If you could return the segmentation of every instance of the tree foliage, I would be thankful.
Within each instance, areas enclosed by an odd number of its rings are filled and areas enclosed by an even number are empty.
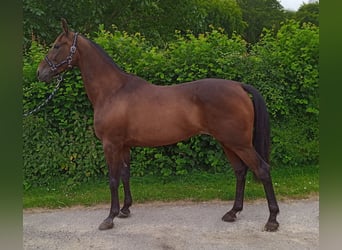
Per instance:
[[[296,11],[295,16],[294,18],[298,21],[302,23],[311,23],[317,25],[315,26],[319,26],[319,2],[314,2],[316,3],[310,3],[301,5],[297,12]]]
[[[194,30],[190,28],[195,34],[203,33],[208,31],[208,24],[218,28],[223,28],[228,35],[232,35],[233,33],[240,34],[244,31],[248,24],[242,19],[242,12],[240,7],[235,0],[213,0],[209,1],[203,0],[199,0],[198,3],[199,8],[202,9],[203,15],[203,19],[202,23],[198,29]]]
[[[62,16],[69,21],[71,28],[77,27],[77,31],[93,36],[97,29],[99,24],[103,24],[107,30],[112,30],[113,24],[118,28],[131,34],[140,33],[154,44],[162,44],[174,39],[174,30],[179,30],[183,32],[190,30],[197,34],[205,32],[210,30],[209,25],[211,24],[217,27],[223,27],[228,35],[234,32],[242,32],[246,25],[242,18],[241,10],[234,0],[213,0],[209,1],[201,0],[165,0],[161,1],[157,0],[110,0],[101,2],[94,0],[80,0],[71,4],[67,1],[57,0],[53,1],[41,0],[24,0],[24,44],[27,48],[33,38],[41,43],[50,43],[54,39],[54,35],[60,31],[59,25],[59,21]]]
[[[275,0],[237,0],[238,3],[242,11],[243,19],[248,25],[244,33],[244,38],[249,42],[254,43],[259,40],[259,38],[264,28],[268,29],[277,28],[279,27],[281,21],[284,21],[285,17],[283,8],[279,1]]]

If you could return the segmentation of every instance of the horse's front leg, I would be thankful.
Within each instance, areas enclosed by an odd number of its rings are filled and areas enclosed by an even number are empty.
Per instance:
[[[108,165],[109,175],[109,184],[111,195],[111,206],[109,214],[107,218],[100,224],[99,229],[101,230],[105,230],[113,228],[114,224],[113,223],[114,218],[119,214],[120,208],[118,190],[119,185],[120,181],[121,168],[125,165],[123,156],[124,152],[123,147],[119,147],[114,145],[110,143],[104,143],[103,147],[106,160]]]
[[[121,179],[123,184],[124,192],[124,204],[120,211],[119,216],[117,216],[121,218],[125,218],[129,217],[130,213],[129,207],[132,205],[132,198],[130,188],[130,181],[129,183],[130,177],[130,150],[128,149],[126,150],[125,151],[124,159],[125,165],[122,167],[121,172]]]

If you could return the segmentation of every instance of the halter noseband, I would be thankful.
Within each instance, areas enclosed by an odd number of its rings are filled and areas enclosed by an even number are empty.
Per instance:
[[[68,68],[70,68],[72,67],[71,63],[74,55],[76,51],[76,46],[78,34],[77,31],[74,35],[73,43],[71,47],[70,48],[70,53],[67,57],[66,59],[61,62],[57,64],[54,64],[46,55],[45,60],[50,67],[51,71],[55,71],[61,66],[64,64],[67,64],[68,66]]]

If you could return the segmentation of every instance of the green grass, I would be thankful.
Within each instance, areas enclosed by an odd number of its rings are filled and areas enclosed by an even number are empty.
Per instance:
[[[204,201],[216,199],[221,200],[230,200],[234,199],[235,189],[235,177],[231,172],[223,174],[210,174],[203,172],[190,174],[183,176],[163,178],[150,176],[144,177],[131,177],[131,189],[134,203],[140,203],[152,201],[175,201],[179,200]],[[106,180],[101,180],[93,183],[87,183],[74,187],[67,186],[63,183],[56,184],[54,187],[33,187],[28,190],[24,191],[23,204],[24,208],[32,208],[36,207],[55,208],[66,207],[76,205],[80,205],[89,206],[101,203],[109,203],[110,199],[110,194],[108,184]],[[318,195],[319,189],[319,166],[310,166],[308,167],[288,167],[272,169],[272,177],[275,190],[278,199],[295,198],[306,198],[314,195]],[[251,173],[248,173],[245,192],[245,198],[248,200],[256,199],[265,197],[262,184],[254,181]],[[123,192],[122,186],[120,186],[120,199],[122,203]]]

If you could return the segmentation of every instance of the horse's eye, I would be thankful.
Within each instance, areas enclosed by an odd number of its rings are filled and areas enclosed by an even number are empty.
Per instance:
[[[61,47],[59,45],[55,44],[53,48],[55,49],[59,49]]]

